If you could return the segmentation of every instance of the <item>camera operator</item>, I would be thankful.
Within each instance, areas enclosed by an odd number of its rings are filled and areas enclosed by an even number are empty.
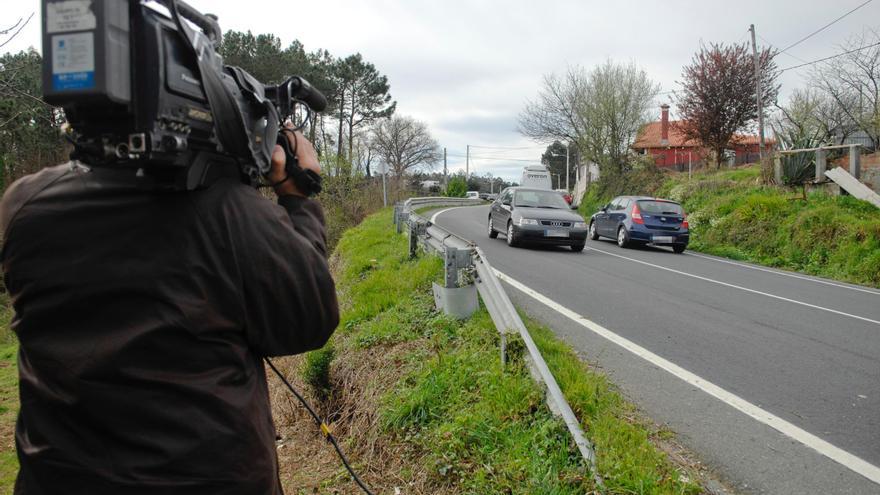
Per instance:
[[[278,193],[277,206],[240,181],[237,168],[219,176],[209,186],[189,192],[158,192],[142,187],[133,171],[107,167],[88,168],[73,161],[20,179],[6,191],[0,210],[4,239],[2,258],[5,280],[16,311],[12,326],[18,337],[21,407],[15,435],[20,465],[15,494],[280,494],[275,436],[262,357],[296,354],[323,346],[338,323],[337,297],[327,263],[323,214],[318,203],[306,197],[284,173],[285,154],[276,146],[269,177]],[[302,168],[320,172],[314,148],[300,133],[286,132]]]

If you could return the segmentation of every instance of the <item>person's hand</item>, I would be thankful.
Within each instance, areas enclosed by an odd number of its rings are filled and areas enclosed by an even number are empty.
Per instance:
[[[291,149],[295,149],[299,165],[303,170],[311,169],[316,173],[320,174],[321,170],[317,155],[312,144],[298,131],[286,132],[282,133],[288,138]],[[280,145],[275,145],[271,162],[271,168],[268,175],[268,179],[273,183],[283,180],[286,175],[285,167],[286,161],[286,156],[283,149]],[[291,177],[276,186],[275,191],[278,196],[287,195],[294,195],[304,197],[308,196],[299,190]]]

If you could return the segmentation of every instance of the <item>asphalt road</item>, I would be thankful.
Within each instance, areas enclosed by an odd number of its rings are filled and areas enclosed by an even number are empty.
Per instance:
[[[445,210],[435,217],[435,223],[479,244],[495,268],[514,282],[507,289],[513,301],[550,326],[584,356],[604,369],[621,390],[656,421],[668,424],[684,444],[740,491],[760,493],[880,493],[880,306],[880,291],[741,263],[689,252],[679,256],[664,248],[621,249],[609,240],[589,241],[584,253],[573,253],[566,248],[509,248],[502,235],[492,241],[486,234],[487,206]],[[624,340],[624,345],[579,324],[560,306],[586,318]]]

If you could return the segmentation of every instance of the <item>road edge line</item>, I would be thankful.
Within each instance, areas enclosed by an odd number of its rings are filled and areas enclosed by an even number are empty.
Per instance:
[[[752,418],[762,423],[875,483],[880,485],[880,468],[830,443],[712,383],[633,342],[599,325],[545,296],[498,270],[494,269],[497,277],[506,283],[585,328],[671,374]]]

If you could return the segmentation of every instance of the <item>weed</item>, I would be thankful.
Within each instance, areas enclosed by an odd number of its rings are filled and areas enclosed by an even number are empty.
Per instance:
[[[308,353],[305,357],[302,372],[302,378],[312,389],[316,396],[321,397],[326,397],[330,391],[331,387],[330,375],[331,365],[334,356],[335,350],[332,344],[328,344],[322,348]]]

